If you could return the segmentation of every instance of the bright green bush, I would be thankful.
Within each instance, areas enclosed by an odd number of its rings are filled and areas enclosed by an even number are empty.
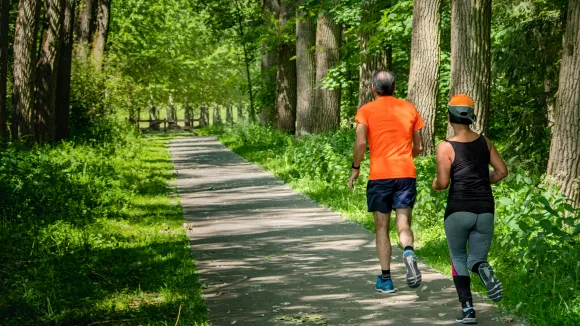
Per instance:
[[[509,177],[493,187],[496,203],[496,232],[489,258],[504,283],[505,295],[501,305],[513,310],[529,318],[533,325],[579,325],[580,319],[580,212],[572,207],[554,190],[546,190],[543,186],[542,177],[511,162]],[[308,136],[297,140],[292,136],[267,128],[249,125],[242,125],[211,130],[220,134],[221,140],[239,154],[269,169],[296,189],[308,195],[315,200],[336,210],[367,228],[374,230],[372,218],[366,211],[365,190],[363,185],[368,176],[368,156],[363,163],[361,177],[354,192],[348,191],[347,184],[352,156],[352,147],[355,135],[353,130],[341,130],[333,134]],[[437,193],[431,189],[432,180],[436,173],[435,157],[423,157],[416,160],[418,179],[418,197],[414,212],[413,226],[419,245],[418,255],[443,272],[450,274],[449,259],[443,225],[443,219],[447,196],[445,192]],[[480,291],[484,289],[474,282]]]

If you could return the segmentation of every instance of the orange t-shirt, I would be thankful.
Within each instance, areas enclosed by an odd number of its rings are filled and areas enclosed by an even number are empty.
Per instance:
[[[424,127],[424,122],[414,105],[407,101],[388,96],[383,96],[361,107],[355,117],[357,123],[366,125],[368,129],[367,133],[370,149],[370,180],[405,178],[416,178],[416,169],[412,152],[413,132]]]

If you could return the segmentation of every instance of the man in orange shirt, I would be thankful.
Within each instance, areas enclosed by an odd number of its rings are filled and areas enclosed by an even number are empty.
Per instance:
[[[361,107],[356,116],[357,126],[352,168],[349,186],[352,191],[360,170],[360,166],[366,150],[368,136],[370,151],[370,175],[367,187],[367,197],[368,211],[373,213],[376,227],[376,248],[382,271],[376,282],[376,291],[395,294],[396,290],[390,276],[391,245],[389,237],[389,228],[391,211],[396,210],[396,225],[401,245],[404,249],[403,260],[407,270],[406,281],[411,288],[417,288],[422,281],[413,247],[413,234],[410,227],[413,207],[416,197],[416,169],[413,159],[423,151],[420,130],[425,125],[414,105],[404,100],[397,99],[392,96],[395,90],[395,75],[389,71],[381,70],[374,74],[372,82],[372,90],[377,99]]]

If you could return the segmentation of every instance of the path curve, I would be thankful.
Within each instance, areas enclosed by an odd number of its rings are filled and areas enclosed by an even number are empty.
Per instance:
[[[214,137],[190,137],[173,140],[170,147],[177,175],[177,184],[185,219],[185,223],[209,310],[212,325],[289,325],[304,321],[303,325],[323,324],[338,325],[453,325],[458,311],[458,302],[452,281],[422,263],[423,283],[417,290],[406,287],[400,249],[393,249],[394,263],[391,268],[394,281],[398,289],[397,295],[385,295],[374,292],[374,282],[379,270],[374,244],[374,236],[366,230],[343,219],[337,214],[298,194],[282,182],[256,165],[249,163],[225,147]],[[475,303],[478,315],[479,325],[504,325],[502,313],[476,296]]]

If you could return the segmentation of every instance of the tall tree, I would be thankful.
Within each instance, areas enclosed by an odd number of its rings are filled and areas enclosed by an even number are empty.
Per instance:
[[[263,106],[260,111],[260,124],[265,125],[273,123],[275,116],[274,109],[276,100],[275,97],[276,87],[275,89],[277,74],[274,69],[277,63],[277,57],[276,44],[272,41],[272,37],[266,37],[262,45],[261,68],[261,76],[264,87],[263,102]],[[280,5],[279,0],[262,0],[262,14],[265,24],[266,29],[270,30],[274,29],[275,21],[278,20],[280,12]]]
[[[40,50],[40,55],[38,60],[35,93],[35,113],[34,136],[35,141],[40,142],[47,142],[54,141],[55,137],[55,119],[56,91],[61,40],[62,24],[64,15],[63,6],[64,0],[45,0],[45,21]]]
[[[34,99],[33,95],[36,70],[36,47],[38,22],[38,18],[40,11],[40,4],[39,0],[21,0],[19,3],[18,12],[15,29],[14,46],[14,72],[13,95],[12,99],[13,105],[11,132],[14,139],[32,135],[34,121],[33,114]]]
[[[340,97],[341,93],[340,89],[325,89],[321,87],[321,82],[328,74],[329,70],[339,62],[340,57],[341,25],[336,23],[326,10],[322,9],[318,17],[316,37],[316,71],[317,93],[315,101],[316,110],[318,110],[317,119],[317,132],[323,132],[337,129],[340,124]]]
[[[555,123],[553,127],[548,166],[548,173],[551,177],[553,182],[559,186],[561,191],[578,205],[580,205],[580,0],[570,0],[568,6],[567,22],[560,70],[559,87],[555,110]]]
[[[477,119],[474,125],[474,130],[481,133],[487,130],[490,108],[491,84],[491,0],[452,0],[451,45],[451,75],[450,96],[463,93],[472,97],[475,103],[475,111]],[[448,127],[448,137],[452,135],[452,128]]]
[[[76,34],[77,38],[78,48],[78,55],[82,60],[86,60],[88,57],[88,53],[89,47],[92,42],[92,38],[94,33],[95,28],[96,12],[96,6],[97,0],[80,0],[81,2],[79,9],[79,16]]]
[[[392,49],[381,46],[377,46],[371,47],[370,42],[376,28],[376,25],[381,16],[383,10],[390,6],[390,1],[380,0],[373,0],[363,3],[361,19],[360,46],[361,56],[360,67],[359,90],[359,107],[373,100],[374,96],[372,92],[372,77],[375,71],[382,69],[390,69],[392,64]]]
[[[98,0],[97,9],[96,29],[95,34],[93,41],[92,52],[95,67],[98,71],[102,71],[105,55],[105,53],[109,30],[110,20],[110,10],[111,0]]]
[[[292,5],[287,0],[283,0],[280,5],[279,20],[279,31],[282,41],[278,49],[278,59],[276,83],[277,87],[276,93],[277,127],[281,130],[291,133],[295,133],[296,109],[296,98],[297,94],[296,87],[296,62],[294,59],[296,52],[296,47],[293,38],[288,38],[283,34],[290,33],[294,34],[294,25],[287,24],[293,13]]]
[[[55,118],[55,127],[56,125],[55,136],[56,140],[59,141],[68,137],[69,133],[70,102],[71,82],[72,50],[73,52],[73,35],[77,0],[65,0],[64,5],[64,15],[61,36],[61,52],[59,57],[57,87],[56,91]]]
[[[7,101],[7,83],[8,41],[9,26],[10,0],[0,0],[0,140],[4,139],[7,135],[7,120],[8,116]]]
[[[435,147],[434,141],[435,127],[435,119],[438,93],[440,38],[440,12],[441,0],[414,0],[413,15],[411,58],[408,92],[408,100],[416,106],[425,122],[425,126],[421,131],[424,144],[425,154],[433,154]]]
[[[316,76],[315,63],[316,59],[314,49],[316,45],[316,23],[314,17],[307,12],[299,10],[296,22],[296,61],[297,93],[296,118],[296,136],[302,136],[315,132],[316,121],[315,98]]]

